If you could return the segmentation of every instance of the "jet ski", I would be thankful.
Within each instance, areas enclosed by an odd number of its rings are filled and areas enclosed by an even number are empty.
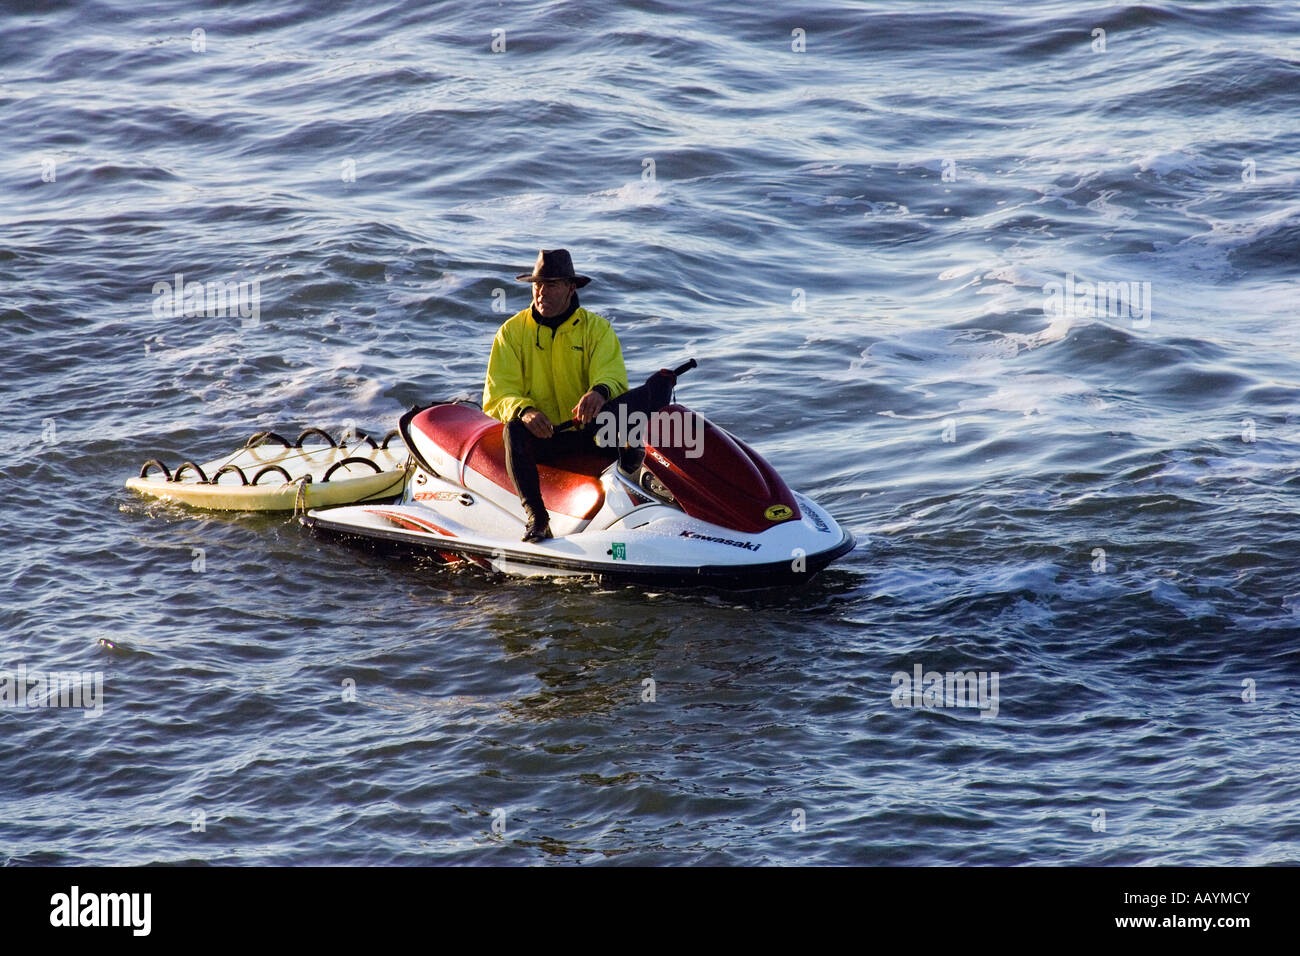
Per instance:
[[[561,577],[583,576],[656,585],[702,585],[736,589],[801,584],[854,547],[854,536],[812,500],[791,490],[763,457],[735,436],[682,405],[671,403],[640,422],[642,440],[606,455],[584,454],[537,466],[553,537],[536,543],[522,542],[526,514],[506,470],[503,425],[466,401],[450,401],[409,410],[398,426],[412,459],[405,489],[397,501],[313,509],[301,521],[316,532],[480,566],[511,575]],[[693,359],[676,369],[657,372],[676,377],[697,366]]]

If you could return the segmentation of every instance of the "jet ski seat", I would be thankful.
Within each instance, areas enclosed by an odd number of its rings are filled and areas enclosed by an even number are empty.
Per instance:
[[[446,404],[432,407],[418,416],[411,424],[461,463],[461,474],[455,478],[465,485],[464,471],[471,470],[513,494],[517,493],[505,467],[504,425],[473,406],[462,404]],[[538,471],[543,500],[549,511],[585,520],[593,517],[603,504],[604,491],[599,478],[611,461],[595,453],[564,456],[552,464],[539,464]]]

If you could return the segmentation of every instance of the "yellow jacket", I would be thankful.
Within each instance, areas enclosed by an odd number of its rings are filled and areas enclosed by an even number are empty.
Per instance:
[[[529,307],[511,317],[500,327],[492,346],[481,405],[486,413],[506,423],[526,407],[535,407],[557,425],[571,418],[571,411],[585,393],[598,383],[608,387],[610,400],[628,391],[627,375],[619,341],[609,321],[581,307],[555,331],[536,322]]]

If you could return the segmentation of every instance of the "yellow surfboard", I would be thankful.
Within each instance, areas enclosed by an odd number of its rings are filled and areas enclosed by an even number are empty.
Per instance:
[[[399,436],[391,432],[382,446],[363,436],[338,445],[324,431],[315,428],[304,431],[295,444],[271,432],[259,433],[235,453],[200,465],[189,460],[172,469],[156,459],[145,463],[139,476],[126,480],[126,487],[142,494],[205,509],[233,511],[282,511],[355,503],[400,495],[407,477],[408,454]],[[318,436],[328,442],[304,443],[311,436]]]

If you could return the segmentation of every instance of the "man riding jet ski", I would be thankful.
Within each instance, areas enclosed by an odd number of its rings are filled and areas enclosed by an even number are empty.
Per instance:
[[[492,344],[482,402],[484,412],[504,423],[506,470],[520,497],[528,521],[522,541],[537,542],[551,537],[549,518],[540,490],[537,465],[580,453],[600,454],[613,462],[620,450],[596,445],[597,415],[613,420],[622,412],[623,420],[656,412],[669,402],[675,378],[667,369],[653,375],[646,383],[629,391],[620,342],[608,320],[580,306],[577,290],[592,280],[576,273],[567,249],[540,250],[533,271],[516,275],[517,280],[532,283],[532,304],[503,323]],[[635,469],[641,449],[627,445],[621,449],[624,470]],[[570,417],[578,426],[558,431],[556,426]]]
[[[576,290],[591,280],[576,273],[567,250],[542,250],[532,271],[517,277],[532,284],[532,305],[504,322],[493,341],[481,409],[462,401],[409,409],[398,425],[410,457],[407,480],[398,501],[309,510],[304,522],[318,531],[521,576],[594,576],[601,580],[746,588],[803,583],[855,545],[853,536],[812,500],[791,490],[767,461],[742,441],[685,406],[670,403],[677,378],[697,365],[693,359],[673,369],[662,369],[630,391],[620,345],[608,321],[580,306]]]

